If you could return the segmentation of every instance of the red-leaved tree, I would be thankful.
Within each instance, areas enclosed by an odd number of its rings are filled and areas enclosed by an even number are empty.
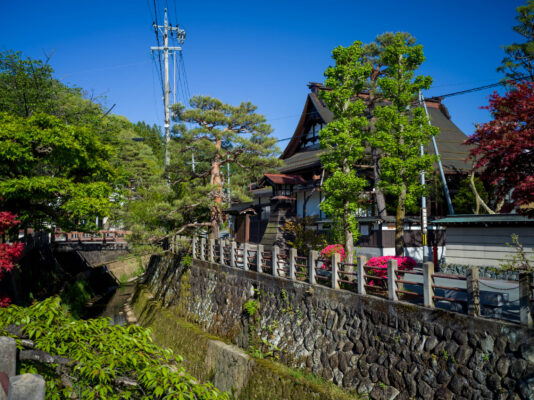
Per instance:
[[[22,253],[23,247],[23,243],[14,243],[0,242],[0,281],[4,279],[5,273],[10,271],[15,267],[15,263]],[[16,219],[16,215],[8,212],[0,212],[0,236],[3,238],[8,230],[21,222]],[[8,307],[11,303],[11,299],[7,296],[1,293],[0,294],[0,307]]]
[[[481,178],[490,184],[495,185],[496,205],[496,212],[509,212],[515,207],[519,213],[534,215],[534,81],[512,84],[512,89],[503,96],[495,92],[490,97],[489,106],[482,107],[491,111],[493,120],[477,127],[474,135],[464,143],[475,146],[470,150],[470,156],[474,161],[474,170],[481,170]],[[505,201],[508,194],[511,194],[511,201]]]

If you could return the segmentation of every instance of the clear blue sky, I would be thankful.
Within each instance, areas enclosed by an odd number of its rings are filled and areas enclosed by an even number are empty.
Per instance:
[[[298,121],[308,90],[308,81],[322,81],[325,68],[331,63],[330,52],[337,44],[347,46],[355,40],[369,42],[384,31],[405,31],[411,33],[424,46],[426,61],[420,71],[433,77],[434,85],[425,95],[432,96],[497,82],[502,76],[495,71],[503,56],[502,46],[521,39],[511,30],[515,23],[515,8],[526,1],[513,0],[383,1],[247,1],[193,1],[157,0],[158,20],[163,21],[163,8],[168,5],[172,24],[178,23],[188,31],[183,53],[190,93],[210,95],[232,104],[245,100],[254,102],[272,125],[278,138],[291,136]],[[66,83],[79,86],[97,95],[106,95],[106,106],[116,105],[114,113],[124,115],[134,122],[140,120],[162,125],[163,111],[158,73],[151,57],[149,47],[157,44],[152,27],[154,0],[108,1],[98,0],[58,1],[3,1],[0,19],[0,49],[12,49],[34,58],[42,58],[44,52],[54,52],[51,59],[57,77]],[[473,133],[475,123],[488,121],[488,113],[478,108],[486,104],[491,90],[445,99],[454,122],[467,134]],[[182,100],[184,96],[178,91],[177,99]]]

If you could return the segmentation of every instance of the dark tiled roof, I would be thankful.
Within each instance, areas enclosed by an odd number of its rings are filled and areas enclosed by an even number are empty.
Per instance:
[[[441,131],[436,137],[436,142],[445,172],[468,172],[471,168],[471,162],[466,161],[469,149],[469,147],[462,144],[468,137],[447,117],[448,112],[444,105],[431,101],[427,101],[430,118],[432,125],[438,127]],[[304,115],[312,107],[316,110],[323,120],[325,124],[331,122],[333,118],[333,114],[318,97],[316,93],[312,92],[308,95],[301,119],[290,142],[281,157],[285,163],[278,171],[286,173],[320,166],[319,154],[322,150],[313,150],[297,151],[300,141],[300,137],[303,133],[303,127],[305,120]],[[431,141],[425,150],[430,154],[435,154],[434,148]]]
[[[319,157],[321,150],[312,150],[310,151],[305,151],[299,152],[288,158],[284,160],[284,165],[278,170],[281,172],[287,172],[296,171],[302,169],[310,168],[315,166],[319,167],[321,165]]]
[[[468,137],[439,109],[429,107],[428,110],[432,125],[439,128],[440,132],[436,137],[436,141],[442,162],[445,171],[456,172],[465,172],[470,170],[472,166],[471,162],[465,161],[468,155],[469,147],[462,144]],[[431,142],[427,147],[428,154],[435,154],[433,146]]]
[[[225,210],[226,213],[231,214],[239,214],[246,210],[247,210],[253,206],[253,202],[248,202],[244,203],[240,203],[232,205],[232,206]]]

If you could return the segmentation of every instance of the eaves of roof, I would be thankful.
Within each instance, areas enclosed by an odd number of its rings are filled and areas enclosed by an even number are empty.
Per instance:
[[[503,225],[534,225],[534,219],[530,218],[527,216],[515,214],[486,214],[482,215],[466,214],[454,215],[430,221],[431,224],[449,226],[464,226],[468,225],[472,226]]]

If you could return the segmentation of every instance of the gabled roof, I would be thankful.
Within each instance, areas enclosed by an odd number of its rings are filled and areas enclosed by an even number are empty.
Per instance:
[[[469,147],[462,144],[468,137],[451,121],[447,108],[439,100],[427,98],[426,103],[432,125],[439,128],[440,132],[435,138],[445,172],[465,172],[471,169],[471,163],[466,161]],[[310,83],[311,92],[307,96],[303,111],[294,133],[286,148],[280,157],[285,163],[278,171],[286,173],[304,169],[320,167],[319,156],[322,150],[305,150],[299,151],[299,146],[304,133],[306,122],[309,115],[318,116],[325,125],[333,120],[333,114],[318,97],[318,92],[325,88],[320,84]],[[435,154],[434,146],[430,142],[426,149],[428,154]]]

